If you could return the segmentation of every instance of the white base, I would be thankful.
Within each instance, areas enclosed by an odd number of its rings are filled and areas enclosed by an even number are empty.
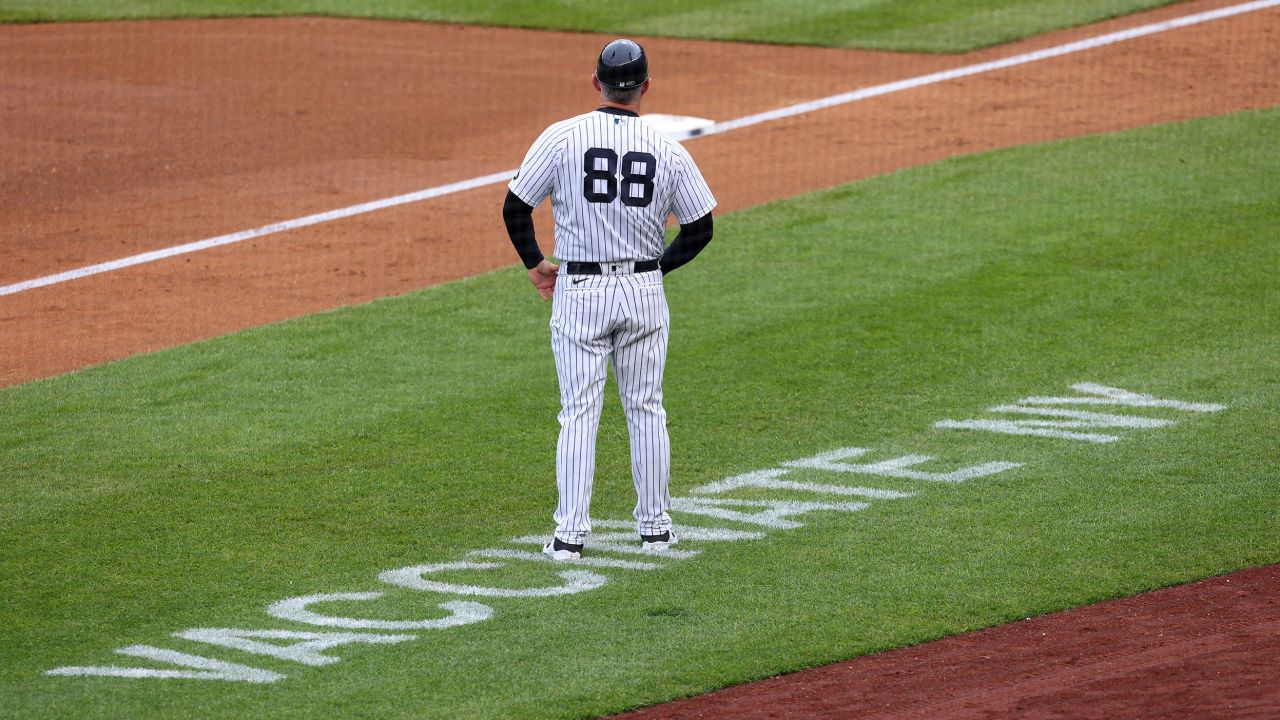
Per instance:
[[[641,117],[653,128],[673,139],[679,141],[698,136],[714,124],[713,120],[695,117],[664,114],[648,114]]]

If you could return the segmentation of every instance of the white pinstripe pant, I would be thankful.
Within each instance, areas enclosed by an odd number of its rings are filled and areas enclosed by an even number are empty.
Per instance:
[[[581,544],[591,529],[589,512],[595,465],[596,441],[609,359],[611,359],[629,429],[632,475],[638,499],[634,513],[640,535],[657,535],[670,528],[669,505],[670,445],[662,402],[662,382],[667,352],[669,317],[660,270],[636,274],[602,275],[560,275],[556,284],[551,322],[552,346],[556,362],[561,397],[560,428],[556,458],[558,504],[554,515],[557,537],[566,543]]]

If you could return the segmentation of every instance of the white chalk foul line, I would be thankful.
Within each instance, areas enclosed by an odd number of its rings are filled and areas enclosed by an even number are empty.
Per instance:
[[[705,130],[699,137],[717,134],[893,93],[1084,51],[1112,44],[1280,5],[1280,0],[1257,0],[1249,2],[1128,29],[1032,52],[848,92],[715,124]],[[294,219],[163,249],[157,250],[0,287],[0,296],[7,295],[234,243],[508,181],[517,171],[513,169],[484,176]]]
[[[175,256],[199,251],[362,214],[463,191],[510,180],[517,170],[511,170],[480,177],[303,217],[145,253],[1,287],[1,296],[164,259]]]
[[[1242,4],[1136,27],[1074,42],[1000,59],[880,85],[819,99],[716,124],[702,132],[703,136],[737,129],[893,93],[1084,51],[1141,37],[1280,5],[1280,0],[1259,0]]]

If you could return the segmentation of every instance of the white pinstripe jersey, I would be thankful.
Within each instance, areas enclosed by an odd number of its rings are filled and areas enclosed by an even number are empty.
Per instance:
[[[632,114],[605,107],[550,125],[532,145],[509,189],[528,205],[535,207],[550,194],[555,226],[555,257],[562,261],[608,262],[659,259],[665,248],[665,225],[670,213],[683,225],[707,214],[717,203],[688,151]]]

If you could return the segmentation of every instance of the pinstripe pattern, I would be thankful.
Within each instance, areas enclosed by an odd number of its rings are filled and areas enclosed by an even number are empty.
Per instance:
[[[632,261],[659,258],[665,247],[665,226],[669,214],[674,214],[678,223],[688,223],[710,212],[716,203],[695,163],[684,147],[652,129],[642,118],[594,111],[551,125],[534,143],[509,187],[523,202],[535,207],[548,196],[552,197],[555,228],[555,257],[562,261]],[[620,202],[589,202],[584,198],[585,154],[591,148],[612,149],[619,159],[630,152],[647,153],[658,161],[653,176],[653,200],[645,207],[632,207]],[[636,196],[638,185],[623,182],[617,190]],[[634,167],[618,168],[619,174],[643,174],[648,168]],[[604,182],[596,179],[593,186],[602,191]]]
[[[557,482],[560,498],[555,514],[557,537],[566,542],[580,545],[591,529],[589,512],[595,462],[596,439],[608,362],[612,363],[628,425],[633,479],[637,495],[635,515],[641,535],[659,534],[670,527],[669,508],[670,445],[662,402],[662,379],[667,349],[669,317],[660,271],[638,274],[560,277],[551,319],[552,341],[561,393],[560,432],[557,445]],[[586,279],[574,287],[568,279]]]
[[[571,545],[582,545],[591,530],[590,505],[595,468],[596,440],[608,367],[612,363],[628,425],[633,482],[638,497],[634,513],[640,535],[659,535],[670,529],[670,444],[662,401],[662,383],[667,351],[669,318],[661,271],[631,273],[631,262],[660,258],[665,248],[665,225],[670,214],[684,225],[709,213],[716,203],[696,165],[683,147],[659,134],[634,115],[595,111],[551,125],[532,146],[509,189],[531,207],[551,196],[556,234],[555,256],[562,261],[602,263],[601,275],[568,275],[563,265],[554,292],[550,334],[561,394],[560,430],[556,451],[557,499],[555,537]]]

